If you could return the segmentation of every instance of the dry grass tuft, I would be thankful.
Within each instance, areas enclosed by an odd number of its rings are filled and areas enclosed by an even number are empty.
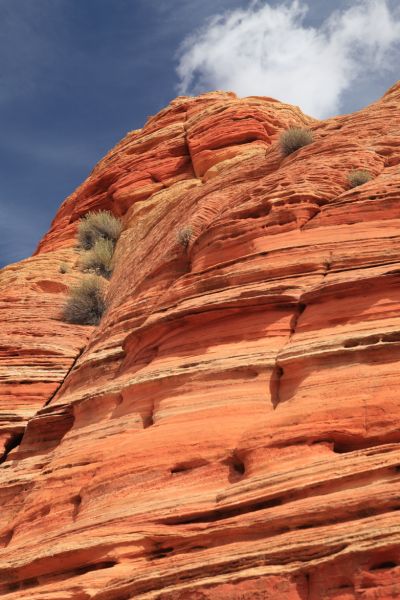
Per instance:
[[[177,240],[180,245],[184,248],[186,249],[188,246],[190,241],[193,234],[193,232],[192,227],[188,226],[184,227],[178,231],[177,236]]]
[[[348,176],[348,180],[350,184],[351,188],[353,188],[364,184],[372,179],[372,175],[366,170],[353,170],[349,172]]]
[[[82,254],[79,265],[80,265],[80,270],[93,273],[102,276],[106,278],[110,278],[113,270],[112,260],[114,252],[114,244],[112,240],[104,238],[100,238],[95,241],[94,247]]]
[[[109,211],[98,211],[96,212],[90,211],[79,221],[78,228],[78,239],[80,247],[86,250],[90,250],[98,239],[106,239],[111,241],[114,245],[121,234],[122,226],[121,220],[117,218]]]
[[[282,154],[286,156],[307,145],[313,142],[313,134],[311,130],[303,128],[295,127],[291,127],[284,131],[281,135],[279,139]]]
[[[105,309],[104,290],[101,280],[98,276],[90,275],[85,277],[77,284],[70,288],[70,294],[63,311],[62,319],[69,323],[87,325],[97,325],[100,321]]]

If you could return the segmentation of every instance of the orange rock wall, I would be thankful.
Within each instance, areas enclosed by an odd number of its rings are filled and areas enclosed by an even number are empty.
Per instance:
[[[5,453],[0,467],[2,515],[0,530],[0,593],[11,600],[151,600],[393,600],[400,597],[400,404],[398,390],[400,382],[400,87],[396,85],[378,102],[359,112],[321,122],[305,116],[298,109],[267,98],[238,99],[233,93],[216,92],[193,98],[179,97],[140,130],[129,133],[95,168],[89,177],[64,203],[34,257],[4,269],[0,276],[0,307],[5,325],[1,330],[0,377]],[[123,218],[124,230],[116,249],[116,267],[108,288],[108,309],[98,328],[68,325],[58,320],[68,285],[79,277],[74,239],[77,220],[90,209],[108,208]],[[290,125],[311,126],[315,142],[285,158],[279,153],[278,135]],[[350,190],[346,174],[356,168],[369,169],[374,179],[362,186]],[[179,232],[188,226],[193,232],[187,249],[179,243]],[[68,263],[68,273],[59,273],[62,260]]]

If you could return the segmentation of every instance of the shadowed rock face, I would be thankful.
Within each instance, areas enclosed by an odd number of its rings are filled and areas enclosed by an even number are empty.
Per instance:
[[[239,99],[232,93],[215,92],[194,98],[179,97],[139,130],[129,133],[95,168],[87,180],[65,201],[34,257],[3,269],[0,275],[0,350],[1,438],[4,448],[1,477],[0,593],[9,600],[187,600],[395,600],[400,594],[400,87],[396,85],[378,102],[355,114],[316,122],[297,109],[268,98]],[[125,229],[116,248],[116,266],[108,288],[108,309],[99,327],[70,325],[59,321],[68,286],[80,277],[75,242],[77,220],[89,210],[105,208],[122,217]],[[313,129],[315,142],[284,158],[276,140],[288,126],[305,126]],[[346,177],[352,169],[368,169],[374,179],[352,190]],[[186,244],[179,243],[184,228],[190,231]]]

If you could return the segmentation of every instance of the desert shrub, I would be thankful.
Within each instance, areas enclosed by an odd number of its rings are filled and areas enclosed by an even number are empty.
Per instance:
[[[109,211],[90,211],[81,219],[78,225],[78,238],[79,244],[83,249],[88,250],[92,248],[97,240],[101,238],[111,240],[114,245],[119,238],[122,228],[121,220],[117,218]]]
[[[68,272],[69,270],[69,266],[66,262],[62,262],[59,267],[59,272],[62,274],[64,274]]]
[[[69,296],[63,310],[62,319],[69,323],[88,325],[97,325],[100,321],[105,309],[104,290],[100,278],[94,275],[90,275],[84,277],[79,283],[71,287]]]
[[[372,179],[372,175],[366,170],[353,170],[349,172],[348,176],[348,180],[352,188],[362,185]]]
[[[177,236],[177,240],[180,245],[184,248],[186,249],[188,246],[193,233],[193,229],[189,226],[185,226],[178,231]]]
[[[309,144],[313,142],[313,135],[310,129],[295,127],[291,127],[284,131],[281,135],[279,141],[281,149],[282,154],[286,156],[292,153],[300,148]]]
[[[104,238],[98,238],[95,242],[92,248],[86,252],[82,254],[80,261],[80,269],[83,271],[88,271],[107,278],[111,277],[112,271],[112,261],[114,250],[114,244],[112,240]]]

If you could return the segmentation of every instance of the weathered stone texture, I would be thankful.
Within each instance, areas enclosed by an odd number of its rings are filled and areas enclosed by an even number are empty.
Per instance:
[[[398,84],[377,102],[357,113],[319,122],[302,114],[300,110],[268,98],[239,99],[232,93],[216,92],[193,98],[179,97],[141,129],[128,134],[95,168],[89,177],[64,203],[34,257],[3,270],[0,281],[1,339],[0,366],[4,441],[8,448],[1,466],[0,593],[11,600],[187,600],[393,600],[400,597],[400,172],[400,88]],[[124,230],[116,249],[116,267],[108,288],[108,310],[98,328],[68,325],[58,320],[68,285],[79,276],[74,240],[77,220],[88,210],[107,208],[123,218]],[[315,142],[285,158],[280,154],[278,135],[290,125],[311,127]],[[351,169],[368,169],[374,179],[352,190],[346,177]],[[187,249],[178,240],[183,227],[192,231]],[[61,260],[71,265],[67,274],[59,273]]]

